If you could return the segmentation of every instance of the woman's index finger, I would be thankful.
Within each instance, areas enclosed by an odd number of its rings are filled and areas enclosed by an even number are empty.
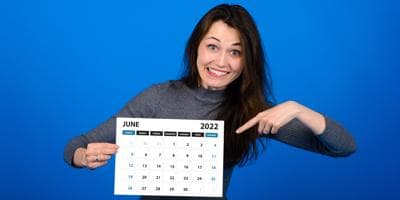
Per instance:
[[[256,116],[254,117],[248,121],[243,125],[236,130],[236,133],[239,134],[247,130],[257,124],[258,124],[259,120],[258,116]]]

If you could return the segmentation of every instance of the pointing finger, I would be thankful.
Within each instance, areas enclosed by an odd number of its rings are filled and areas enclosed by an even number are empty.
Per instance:
[[[243,132],[257,124],[259,121],[259,115],[258,115],[254,117],[247,122],[236,130],[236,133],[239,134]]]

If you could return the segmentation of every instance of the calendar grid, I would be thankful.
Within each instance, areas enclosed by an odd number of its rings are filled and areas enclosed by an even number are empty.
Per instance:
[[[116,156],[115,171],[115,185],[114,194],[119,195],[185,196],[212,197],[222,197],[223,179],[223,121],[211,120],[188,120],[166,119],[124,118],[117,118],[117,131],[116,142],[120,147]]]

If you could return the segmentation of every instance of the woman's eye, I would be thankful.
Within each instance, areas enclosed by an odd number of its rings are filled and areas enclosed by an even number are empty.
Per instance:
[[[210,44],[206,46],[211,50],[216,50],[217,48],[217,46],[212,44]]]
[[[238,50],[232,50],[231,53],[231,55],[236,56],[240,56],[241,54],[242,53]]]

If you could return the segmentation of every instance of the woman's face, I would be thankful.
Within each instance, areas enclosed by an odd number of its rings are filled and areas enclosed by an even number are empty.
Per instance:
[[[230,27],[222,21],[217,21],[213,23],[208,32],[201,41],[198,48],[197,64],[197,68],[199,72],[202,87],[213,90],[220,90],[224,89],[238,77],[239,77],[243,69],[242,62],[242,49],[239,36],[239,32],[235,29]]]

